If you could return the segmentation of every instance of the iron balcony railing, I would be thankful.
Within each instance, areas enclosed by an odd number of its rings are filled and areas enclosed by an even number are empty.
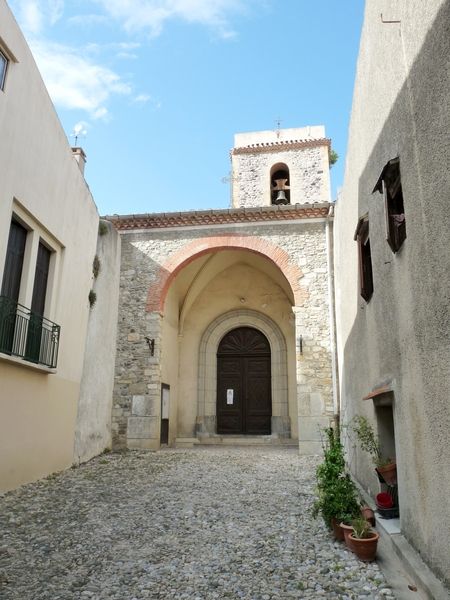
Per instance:
[[[60,326],[26,308],[8,297],[0,296],[0,352],[52,368],[56,368],[58,355],[60,332]]]

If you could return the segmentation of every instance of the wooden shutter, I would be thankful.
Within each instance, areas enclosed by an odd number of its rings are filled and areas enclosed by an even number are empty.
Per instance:
[[[51,251],[41,243],[39,243],[35,275],[31,310],[38,315],[44,316],[45,303],[48,277]]]
[[[1,295],[6,296],[17,302],[19,298],[20,287],[25,249],[27,233],[27,231],[22,225],[12,220],[9,234],[6,259],[1,291]]]

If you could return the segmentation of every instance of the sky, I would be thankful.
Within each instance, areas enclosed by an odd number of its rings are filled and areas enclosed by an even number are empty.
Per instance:
[[[75,145],[74,131],[79,133],[77,142],[88,154],[85,176],[101,215],[132,214],[230,207],[229,159],[234,133],[275,129],[279,119],[281,128],[323,124],[340,159],[332,169],[333,200],[343,180],[348,125],[364,4],[364,0],[195,0],[7,0],[29,44],[71,145]]]

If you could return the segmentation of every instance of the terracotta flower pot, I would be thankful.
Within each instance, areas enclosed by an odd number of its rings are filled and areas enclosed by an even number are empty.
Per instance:
[[[375,514],[373,510],[369,507],[365,506],[361,508],[361,516],[370,523],[370,524],[373,528],[375,525]]]
[[[334,535],[336,540],[340,541],[344,541],[344,533],[340,526],[338,521],[334,518],[332,518],[331,523]]]
[[[344,523],[340,523],[340,528],[342,529],[344,536],[344,540],[346,545],[349,549],[349,550],[353,551],[352,540],[350,539],[350,535],[353,531],[353,527]]]
[[[377,471],[387,485],[395,485],[397,482],[397,470],[396,461],[389,464],[381,467],[377,467]]]
[[[352,549],[356,555],[359,559],[365,562],[371,562],[375,560],[379,535],[378,533],[372,532],[370,537],[366,538],[356,538],[353,533],[350,533],[350,538],[352,546]]]

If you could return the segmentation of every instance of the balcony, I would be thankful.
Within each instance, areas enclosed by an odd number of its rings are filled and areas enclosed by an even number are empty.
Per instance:
[[[60,334],[60,326],[35,313],[11,299],[0,295],[0,352],[12,356],[20,358],[26,361],[54,369],[57,364]]]

